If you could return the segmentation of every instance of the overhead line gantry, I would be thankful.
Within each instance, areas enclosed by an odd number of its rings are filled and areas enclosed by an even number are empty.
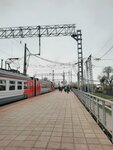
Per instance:
[[[10,27],[0,28],[0,39],[4,39],[19,38],[25,38],[38,37],[39,39],[39,54],[36,55],[40,55],[41,49],[41,37],[46,37],[63,36],[70,36],[76,40],[77,41],[78,57],[78,86],[81,87],[83,83],[83,62],[82,45],[82,37],[81,30],[76,30],[76,25],[74,24],[65,24],[61,25],[50,25],[34,26],[26,26],[14,27]],[[26,73],[26,66],[23,67],[25,67],[24,70]]]

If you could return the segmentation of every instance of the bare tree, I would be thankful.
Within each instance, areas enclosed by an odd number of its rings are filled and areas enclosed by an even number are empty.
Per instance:
[[[103,69],[103,71],[104,75],[102,76],[98,76],[98,78],[100,81],[100,83],[107,86],[108,84],[108,87],[111,83],[112,84],[113,79],[113,75],[109,75],[113,72],[113,68],[110,66],[106,67]]]
[[[105,67],[103,70],[103,73],[106,73],[108,79],[110,79],[110,73],[112,73],[113,72],[113,68],[111,66],[107,66],[109,67]]]

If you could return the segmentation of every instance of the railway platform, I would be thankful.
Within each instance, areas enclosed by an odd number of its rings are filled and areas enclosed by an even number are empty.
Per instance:
[[[113,146],[106,135],[104,133],[83,105],[72,92],[68,93],[56,91],[51,93],[46,94],[36,97],[28,99],[11,104],[0,107],[0,150],[113,150]]]

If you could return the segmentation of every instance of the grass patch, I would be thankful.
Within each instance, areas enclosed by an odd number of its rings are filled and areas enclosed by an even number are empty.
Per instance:
[[[104,94],[102,93],[95,93],[93,94],[99,97],[107,99],[113,101],[113,96]]]

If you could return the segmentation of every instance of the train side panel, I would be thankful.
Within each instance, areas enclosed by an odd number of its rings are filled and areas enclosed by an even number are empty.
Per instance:
[[[6,70],[1,70],[0,68],[0,106],[6,104],[20,100],[27,98],[28,98],[49,92],[53,91],[54,89],[53,83],[47,80],[40,80],[33,78],[28,77],[21,74],[14,73]]]
[[[34,84],[33,80],[27,80],[26,83],[26,87],[24,91],[24,96],[25,98],[29,98],[34,96]]]
[[[40,87],[41,91],[40,89],[40,94],[42,94],[50,92],[54,90],[53,85],[53,83],[47,80],[48,81],[41,80],[40,83]]]
[[[41,87],[40,81],[36,81],[36,96],[40,95],[41,88],[40,85]]]
[[[23,95],[24,91],[24,86],[25,80],[21,80],[9,78],[7,77],[8,78],[4,77],[0,77],[0,105],[1,105],[15,101],[17,101],[23,99],[24,99],[24,93]]]

